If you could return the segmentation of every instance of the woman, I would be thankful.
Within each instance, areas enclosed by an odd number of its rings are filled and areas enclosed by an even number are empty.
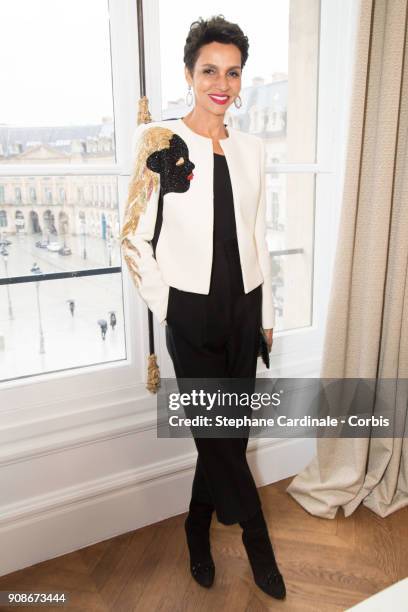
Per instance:
[[[138,125],[135,135],[135,163],[121,237],[123,254],[140,295],[166,330],[166,343],[180,384],[191,378],[245,378],[254,382],[256,374],[260,327],[264,327],[270,352],[275,318],[272,295],[270,258],[266,242],[264,154],[264,146],[261,138],[225,126],[223,117],[230,104],[240,105],[241,74],[248,55],[248,40],[238,25],[227,22],[221,15],[205,21],[201,19],[191,25],[184,49],[185,75],[189,87],[188,98],[192,99],[191,87],[194,91],[195,106],[185,117]],[[188,517],[185,522],[191,573],[200,585],[208,587],[214,582],[215,566],[211,553],[209,535],[212,514],[215,509],[219,521],[225,524],[239,523],[242,528],[242,538],[256,583],[263,591],[279,599],[285,598],[285,585],[275,559],[256,486],[246,459],[248,436],[238,438],[194,438],[198,453]]]

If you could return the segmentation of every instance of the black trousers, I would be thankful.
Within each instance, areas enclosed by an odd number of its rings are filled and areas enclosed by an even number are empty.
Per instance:
[[[166,331],[166,344],[173,363],[180,390],[185,378],[246,378],[252,390],[255,382],[259,341],[259,329],[261,324],[262,290],[261,284],[246,295],[244,291],[237,239],[214,241],[213,262],[209,295],[182,291],[170,286]],[[225,524],[233,524],[250,518],[262,507],[255,482],[246,459],[248,435],[238,438],[194,438],[198,454],[192,489],[192,500],[212,505],[219,521]]]

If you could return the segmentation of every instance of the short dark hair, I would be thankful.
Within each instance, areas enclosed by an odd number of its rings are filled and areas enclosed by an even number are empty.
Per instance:
[[[184,63],[192,75],[200,48],[204,45],[214,41],[227,44],[233,44],[237,46],[241,53],[241,68],[243,68],[247,60],[249,43],[247,38],[239,26],[226,20],[223,15],[215,15],[206,20],[201,17],[197,20],[191,23],[189,31],[184,48]]]

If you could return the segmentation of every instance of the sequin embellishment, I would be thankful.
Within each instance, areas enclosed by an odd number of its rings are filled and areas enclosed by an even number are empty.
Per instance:
[[[172,133],[173,135],[171,139],[169,148],[153,152],[146,160],[146,166],[153,171],[160,174],[160,178],[163,195],[170,192],[181,193],[185,192],[189,189],[193,174],[192,172],[196,165],[189,159],[189,153],[188,148],[185,142],[178,134]]]
[[[124,218],[124,223],[121,231],[120,238],[125,260],[136,285],[138,287],[142,279],[134,256],[140,257],[139,251],[128,236],[136,232],[140,216],[144,212],[153,192],[159,188],[159,183],[163,195],[170,192],[182,193],[188,191],[193,175],[192,171],[196,165],[190,160],[188,148],[184,140],[177,134],[167,128],[157,126],[145,129],[138,143],[134,168],[130,182]]]

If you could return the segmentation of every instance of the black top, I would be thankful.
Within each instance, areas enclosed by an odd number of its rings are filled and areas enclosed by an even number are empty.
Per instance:
[[[226,240],[230,240],[237,237],[233,198],[232,188],[230,178],[228,166],[225,155],[214,153],[214,227],[213,231],[214,235],[214,241],[219,242]]]

